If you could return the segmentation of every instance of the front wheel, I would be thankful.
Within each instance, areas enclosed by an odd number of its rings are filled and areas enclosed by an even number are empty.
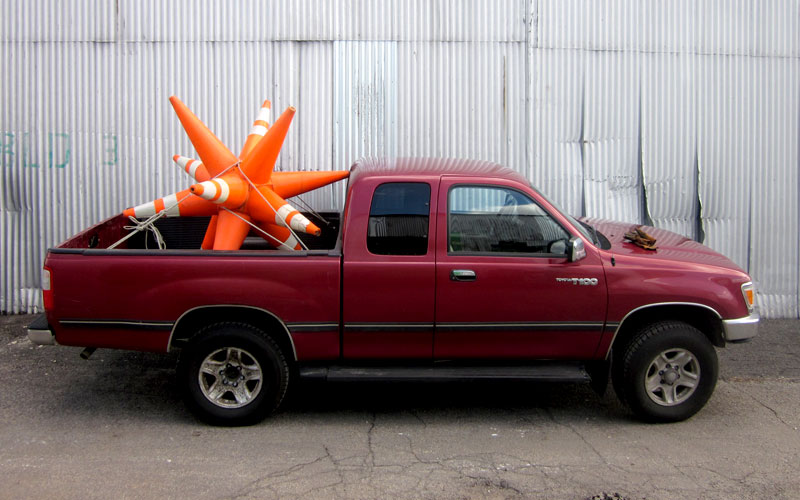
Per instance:
[[[184,399],[189,409],[204,421],[217,425],[248,425],[260,421],[279,406],[287,390],[289,374],[288,365],[282,352],[275,342],[262,331],[251,325],[239,323],[219,323],[201,330],[182,352],[178,368],[178,376],[184,391]]]
[[[622,366],[617,368],[622,400],[627,403],[636,415],[645,420],[657,422],[674,422],[684,420],[694,415],[706,404],[715,388],[718,374],[718,360],[713,346],[703,333],[688,324],[675,321],[665,321],[650,325],[641,330],[630,342],[621,358]]]

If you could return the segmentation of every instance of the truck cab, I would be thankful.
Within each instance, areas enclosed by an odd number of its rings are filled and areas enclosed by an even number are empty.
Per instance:
[[[606,322],[607,294],[601,255],[590,245],[579,260],[566,254],[571,240],[583,238],[564,217],[512,170],[489,164],[471,164],[479,176],[455,167],[427,169],[411,162],[386,169],[380,164],[360,164],[354,171],[345,212],[343,279],[343,358],[352,359],[416,358],[441,360],[460,359],[592,359],[600,342]],[[580,280],[588,286],[572,286],[572,280]]]

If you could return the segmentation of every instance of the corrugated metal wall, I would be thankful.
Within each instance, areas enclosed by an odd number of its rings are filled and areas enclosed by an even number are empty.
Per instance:
[[[798,317],[800,193],[800,1],[612,1],[602,2],[547,0],[386,0],[176,1],[0,1],[2,57],[0,143],[2,169],[0,310],[8,313],[40,310],[39,271],[46,250],[84,227],[125,208],[184,188],[189,180],[170,160],[175,153],[193,156],[193,151],[166,99],[176,94],[237,152],[263,99],[270,98],[277,113],[291,104],[299,108],[279,160],[279,170],[344,169],[362,155],[451,156],[492,160],[519,170],[571,213],[649,223],[688,235],[730,256],[758,280],[763,313],[773,317]],[[334,185],[303,197],[318,210],[341,207],[344,186]]]

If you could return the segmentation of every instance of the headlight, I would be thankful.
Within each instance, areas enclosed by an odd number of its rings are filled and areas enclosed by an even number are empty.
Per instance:
[[[748,311],[752,313],[755,308],[755,288],[753,282],[749,282],[741,285],[742,293],[746,304],[748,308]]]

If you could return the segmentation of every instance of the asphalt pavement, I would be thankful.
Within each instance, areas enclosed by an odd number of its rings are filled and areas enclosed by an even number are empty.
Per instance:
[[[0,498],[186,498],[215,499],[279,498],[566,499],[615,498],[638,499],[800,499],[800,320],[769,320],[762,323],[760,334],[752,343],[720,349],[720,380],[712,400],[698,415],[683,423],[655,425],[639,423],[618,403],[611,389],[602,397],[584,385],[512,383],[384,384],[295,384],[283,410],[259,425],[243,428],[214,428],[197,421],[182,405],[174,376],[175,356],[99,350],[87,361],[79,358],[80,348],[33,346],[23,330],[33,316],[0,316]]]

